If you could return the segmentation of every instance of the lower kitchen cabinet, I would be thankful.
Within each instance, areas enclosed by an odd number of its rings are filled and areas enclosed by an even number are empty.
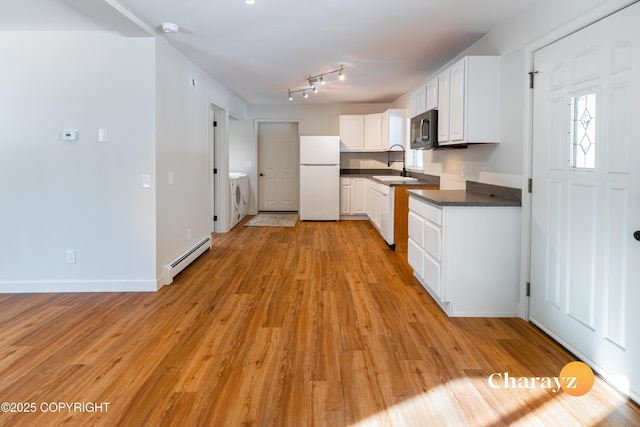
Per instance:
[[[520,269],[520,208],[511,206],[436,206],[414,196],[410,196],[408,222],[408,261],[419,281],[449,316],[482,317],[516,317],[518,312]]]
[[[368,186],[368,179],[364,178],[359,178],[341,177],[340,198],[340,214],[346,216],[352,215],[357,216],[363,216],[367,214],[366,206]]]

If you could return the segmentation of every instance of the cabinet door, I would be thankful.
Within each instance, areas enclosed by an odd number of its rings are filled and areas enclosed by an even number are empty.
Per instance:
[[[351,181],[351,214],[366,214],[366,200],[367,180],[363,178],[353,178]]]
[[[413,240],[420,248],[424,248],[425,228],[425,220],[415,212],[410,211],[408,215],[408,234],[409,238]]]
[[[392,146],[397,144],[404,147],[407,145],[404,140],[408,139],[406,136],[407,125],[406,114],[407,113],[405,109],[391,109],[384,113],[387,119],[383,118],[383,133],[385,126],[385,119],[386,121],[386,133],[387,137],[385,142],[383,136],[383,150],[387,150]]]
[[[407,258],[408,264],[414,269],[414,273],[421,279],[425,278],[424,277],[424,252],[416,242],[411,238],[409,238],[408,243]]]
[[[434,225],[428,221],[427,221],[425,225],[425,251],[431,255],[434,259],[438,261],[442,261],[441,245],[442,237],[441,228]]]
[[[420,114],[428,110],[426,108],[427,98],[427,92],[426,85],[422,85],[416,92],[416,115]]]
[[[363,136],[363,115],[341,115],[339,118],[340,147],[341,151],[364,151]]]
[[[382,142],[382,114],[370,114],[364,116],[364,149],[367,151],[383,151]]]
[[[351,188],[351,179],[347,178],[341,178],[340,206],[340,215],[352,215],[351,193],[352,195]]]
[[[445,288],[442,283],[441,266],[440,262],[434,259],[425,251],[423,269],[424,267],[424,281],[433,291],[440,300],[444,301],[446,297],[445,292]]]
[[[438,79],[436,78],[428,82],[426,86],[426,111],[438,108]]]
[[[409,117],[413,117],[418,114],[417,113],[416,102],[417,92],[413,92],[410,96],[409,107]]]
[[[449,128],[450,124],[449,113],[449,98],[450,78],[449,71],[447,71],[438,76],[438,142],[440,143],[449,141]]]
[[[450,71],[449,92],[449,139],[451,142],[458,141],[463,141],[465,137],[464,133],[465,93],[465,68],[466,60],[463,59],[451,67]]]

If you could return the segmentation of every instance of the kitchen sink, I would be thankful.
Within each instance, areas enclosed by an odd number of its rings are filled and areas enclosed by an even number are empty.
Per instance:
[[[419,180],[417,178],[409,177],[395,176],[389,175],[386,175],[382,176],[373,176],[373,178],[382,181],[415,181]]]

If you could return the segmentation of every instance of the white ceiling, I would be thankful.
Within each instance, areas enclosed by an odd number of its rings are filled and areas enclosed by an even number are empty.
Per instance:
[[[299,94],[293,98],[295,103],[390,103],[416,86],[479,38],[529,5],[532,0],[255,0],[255,5],[246,5],[244,0],[116,0],[122,5],[218,80],[251,104],[271,104],[288,103],[287,91],[305,88],[307,77],[336,69],[344,65],[346,78],[344,82],[332,81],[304,101]],[[0,29],[41,26],[64,27],[74,13],[60,11],[57,25],[53,8],[77,8],[80,2],[72,0],[21,0],[14,6],[3,5],[0,11]],[[159,27],[162,22],[173,22],[180,26],[179,33],[163,35]],[[115,0],[83,0],[83,13],[87,15],[87,4],[95,4],[97,9],[104,10],[104,2],[115,5]],[[39,4],[46,13],[34,13],[34,4]],[[91,15],[93,21],[100,20],[98,12]],[[19,25],[21,18],[32,23]],[[335,81],[336,73],[326,77]]]

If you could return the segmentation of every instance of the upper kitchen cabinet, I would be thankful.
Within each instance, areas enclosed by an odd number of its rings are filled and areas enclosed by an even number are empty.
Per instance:
[[[414,117],[427,111],[434,109],[438,107],[438,79],[434,78],[413,92],[410,96],[410,106],[409,117]]]
[[[494,56],[467,56],[439,75],[438,80],[438,145],[448,145],[466,143],[500,143],[500,57]]]
[[[355,151],[353,152],[364,151],[364,115],[339,115],[339,125],[340,147],[341,151],[346,152]]]
[[[422,85],[410,95],[410,117],[413,117],[427,111],[426,107],[427,99],[427,90],[426,85]]]
[[[341,147],[341,151],[346,152],[376,152],[387,151],[389,147],[395,144],[403,144],[405,133],[406,110],[400,109],[391,109],[381,113],[362,115],[340,115],[339,120]]]
[[[438,108],[438,79],[434,78],[426,84],[426,104],[425,111],[430,111],[430,110]]]
[[[364,151],[381,151],[383,146],[382,141],[382,131],[383,113],[378,114],[370,114],[364,116]]]

